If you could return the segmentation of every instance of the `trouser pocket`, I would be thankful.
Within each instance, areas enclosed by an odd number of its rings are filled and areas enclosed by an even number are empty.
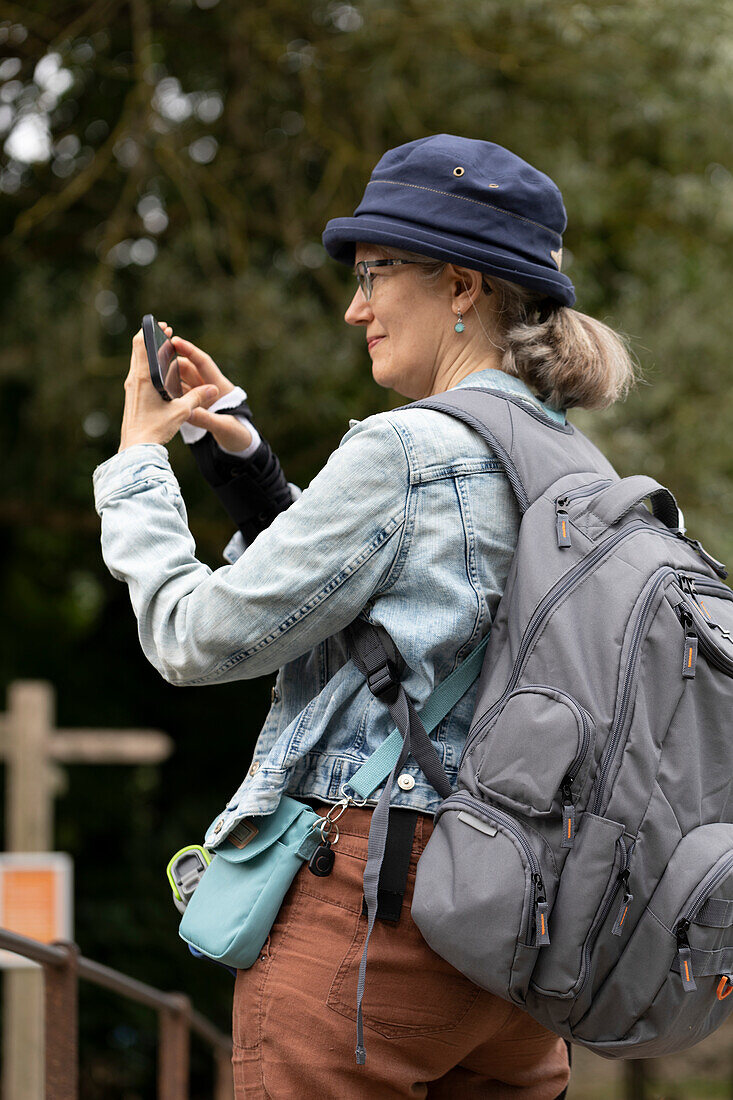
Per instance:
[[[550,943],[549,913],[554,899],[557,877],[551,851],[541,836],[505,812],[465,794],[454,794],[442,804],[434,831],[418,864],[412,916],[430,947],[484,989],[523,1004],[538,954]]]
[[[632,1045],[639,1056],[655,1057],[692,1046],[720,1025],[733,1008],[733,998],[730,994],[733,968],[733,824],[702,825],[682,838],[617,964],[598,991],[589,1010],[572,1030],[580,1041],[591,1042],[612,1054],[622,1053]]]

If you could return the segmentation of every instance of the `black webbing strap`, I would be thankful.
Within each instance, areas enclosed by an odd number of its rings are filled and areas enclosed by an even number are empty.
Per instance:
[[[378,910],[378,889],[388,832],[391,791],[395,780],[411,753],[430,783],[443,799],[451,793],[451,787],[439,760],[437,751],[400,681],[403,669],[395,659],[397,651],[387,632],[361,619],[357,619],[346,631],[354,663],[366,677],[372,693],[385,703],[395,724],[403,739],[400,755],[387,779],[372,816],[368,841],[368,856],[363,878],[368,917],[366,934],[357,983],[357,1037],[356,1056],[357,1064],[364,1064],[366,1057],[364,1042],[362,1004],[365,982],[368,947]],[[382,641],[382,636],[386,637],[390,652]]]
[[[430,784],[443,799],[449,796],[452,790],[439,759],[435,744],[431,740],[400,681],[406,664],[395,644],[384,629],[361,619],[356,619],[346,630],[352,660],[366,678],[371,693],[386,705],[406,746],[398,763],[399,769],[403,766],[408,754],[412,755]]]
[[[415,831],[419,812],[398,807],[390,807],[386,845],[379,879],[377,895],[378,903],[376,919],[394,922],[399,922],[405,892]],[[364,896],[362,907],[362,915],[368,916],[367,902]]]

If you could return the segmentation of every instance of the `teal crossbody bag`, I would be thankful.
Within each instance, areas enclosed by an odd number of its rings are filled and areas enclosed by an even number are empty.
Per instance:
[[[325,838],[322,832],[324,818],[307,805],[285,794],[273,814],[242,819],[217,848],[188,902],[179,927],[179,935],[196,952],[236,969],[248,969],[257,960],[288,890],[296,874]],[[432,693],[420,714],[426,731],[430,733],[448,713],[477,677],[488,638]],[[385,781],[395,767],[402,747],[402,735],[395,729],[350,780],[346,786],[363,802]],[[344,808],[355,799],[342,790]]]
[[[297,871],[311,857],[321,840],[321,833],[317,830],[323,819],[308,806],[288,796],[283,796],[274,814],[242,821],[218,848],[185,909],[179,928],[180,937],[197,951],[217,961],[238,969],[248,969],[256,960]]]

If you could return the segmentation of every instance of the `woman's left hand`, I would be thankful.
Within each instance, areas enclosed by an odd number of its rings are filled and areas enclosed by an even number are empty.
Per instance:
[[[133,337],[130,369],[124,385],[125,391],[125,401],[119,452],[138,443],[167,444],[196,408],[209,406],[217,398],[219,391],[217,386],[209,384],[192,388],[181,397],[170,401],[163,400],[152,384],[142,330]],[[162,323],[169,336],[172,331]]]

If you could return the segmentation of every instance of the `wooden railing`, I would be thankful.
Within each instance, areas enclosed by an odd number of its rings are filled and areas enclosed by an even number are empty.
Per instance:
[[[78,980],[82,979],[149,1007],[158,1013],[158,1035],[157,1100],[189,1100],[189,1044],[192,1031],[211,1048],[215,1064],[212,1100],[234,1100],[231,1060],[232,1040],[194,1010],[188,997],[180,993],[165,993],[135,979],[81,956],[77,945],[72,943],[46,944],[0,929],[0,947],[37,962],[43,967],[45,982],[45,1095],[53,1100],[78,1100]],[[623,1100],[649,1100],[649,1069],[654,1062],[630,1061],[623,1066]],[[729,1094],[733,1097],[733,1075]]]
[[[128,999],[148,1006],[158,1013],[158,1040],[157,1092],[158,1100],[189,1100],[189,1049],[191,1032],[195,1033],[211,1048],[215,1064],[213,1100],[234,1100],[231,1060],[231,1039],[194,1010],[189,999],[181,993],[165,993],[80,955],[78,945],[71,943],[46,944],[0,929],[0,947],[39,963],[43,968],[45,984],[45,1095],[54,1100],[78,1100],[78,980],[82,979],[115,992]]]

